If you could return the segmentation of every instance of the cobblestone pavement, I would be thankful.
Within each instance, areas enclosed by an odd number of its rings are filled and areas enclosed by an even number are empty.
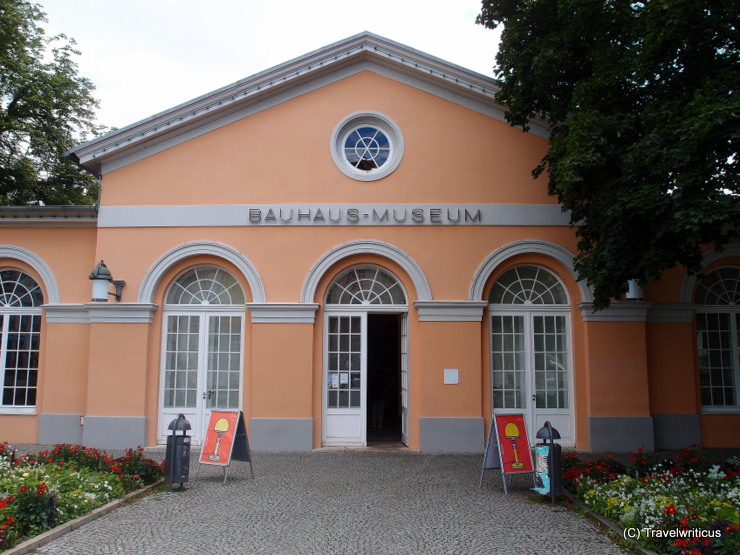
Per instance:
[[[248,463],[233,460],[225,486],[221,468],[203,465],[196,480],[197,464],[191,463],[190,480],[183,491],[163,491],[138,500],[38,548],[38,554],[100,554],[123,553],[148,554],[400,554],[614,554],[623,552],[589,521],[565,508],[532,501],[531,477],[515,476],[508,498],[503,495],[500,471],[486,470],[483,488],[478,488],[482,456],[475,455],[418,454],[413,452],[339,451],[320,450],[306,453],[252,453],[254,480],[250,475]],[[159,460],[164,454],[157,450],[147,455]]]

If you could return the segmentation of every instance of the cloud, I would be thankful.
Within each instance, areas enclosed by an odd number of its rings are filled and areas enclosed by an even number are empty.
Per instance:
[[[41,0],[42,9],[48,13],[47,30],[53,34],[62,32],[76,39],[82,54],[78,61],[80,75],[87,77],[97,86],[96,96],[102,101],[98,121],[103,125],[121,127],[251,75],[363,31],[369,31],[480,73],[491,75],[498,37],[495,33],[473,23],[480,7],[478,0],[376,0],[364,3],[330,0],[308,2],[293,0],[220,0],[206,4],[193,0],[128,0],[124,2],[93,0],[76,0],[71,10],[69,0]]]

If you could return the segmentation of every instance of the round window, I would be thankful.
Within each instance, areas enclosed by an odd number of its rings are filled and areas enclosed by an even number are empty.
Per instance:
[[[349,116],[337,125],[331,137],[331,152],[334,162],[343,173],[351,178],[363,181],[371,181],[380,179],[393,172],[400,163],[403,152],[403,137],[397,125],[385,115],[375,112],[359,112]]]

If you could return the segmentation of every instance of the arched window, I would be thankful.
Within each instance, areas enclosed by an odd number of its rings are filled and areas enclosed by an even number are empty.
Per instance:
[[[241,286],[231,274],[219,268],[210,266],[201,266],[189,270],[178,277],[168,292],[165,303],[170,304],[208,305],[245,304],[245,298]]]
[[[697,337],[700,372],[700,390],[702,405],[706,407],[737,407],[740,393],[740,268],[728,266],[716,269],[699,282],[695,295],[697,326]]]
[[[2,396],[0,407],[33,407],[36,403],[37,386],[39,366],[39,355],[41,316],[41,306],[44,302],[42,291],[37,282],[27,274],[19,270],[7,269],[0,271],[0,377],[2,377]]]
[[[505,272],[495,283],[491,293],[490,302],[497,304],[568,305],[568,299],[565,289],[557,277],[541,267],[527,265],[515,267]]]
[[[571,435],[570,392],[570,357],[569,308],[567,290],[556,276],[542,267],[531,265],[520,265],[505,271],[494,284],[490,296],[492,392],[492,404],[495,412],[519,411],[527,414],[531,427],[541,426],[544,420],[551,420],[561,434]]]
[[[388,272],[378,267],[354,267],[337,277],[327,291],[326,304],[359,305],[401,305],[406,304],[406,296],[401,284],[395,277]]]

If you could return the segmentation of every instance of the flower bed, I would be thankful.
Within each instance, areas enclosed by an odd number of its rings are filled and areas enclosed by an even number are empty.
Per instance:
[[[602,515],[624,529],[625,536],[635,539],[646,548],[662,554],[740,554],[740,457],[710,461],[693,448],[687,448],[669,458],[641,450],[629,456],[627,464],[620,463],[610,454],[586,461],[574,455],[563,456],[564,482],[566,489],[582,501],[594,512]]]
[[[126,450],[124,456],[114,459],[102,451],[77,445],[59,444],[51,450],[32,455],[19,456],[12,447],[5,443],[0,445],[0,551],[7,549],[18,543],[68,521],[84,515],[99,507],[128,493],[156,482],[162,477],[162,465],[144,457],[142,448]]]

